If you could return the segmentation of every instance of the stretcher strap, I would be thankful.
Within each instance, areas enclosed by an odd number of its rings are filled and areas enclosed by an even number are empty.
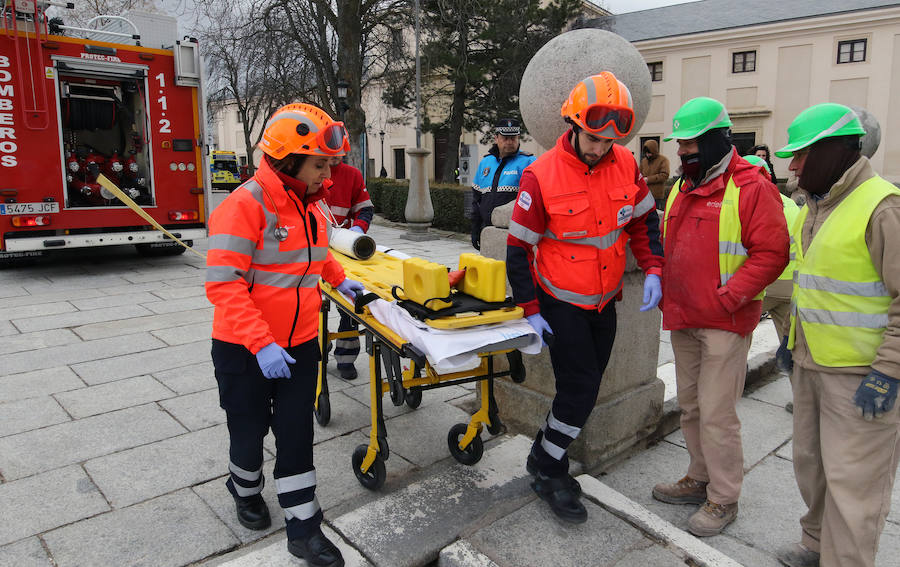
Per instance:
[[[445,298],[440,299],[453,303],[450,307],[434,310],[410,300],[399,297],[397,293],[398,286],[394,286],[391,293],[397,300],[397,304],[403,308],[415,318],[423,321],[442,318],[465,312],[483,312],[515,307],[515,303],[508,297],[504,302],[487,302],[464,293],[458,291]]]

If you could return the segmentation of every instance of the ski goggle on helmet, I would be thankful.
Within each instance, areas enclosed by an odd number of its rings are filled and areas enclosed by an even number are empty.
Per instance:
[[[343,156],[350,151],[349,135],[343,123],[332,120],[330,116],[316,106],[302,103],[294,103],[282,107],[273,114],[265,126],[262,138],[258,145],[261,150],[274,159],[281,159],[290,154],[303,154],[316,156],[335,157]]]
[[[561,108],[561,115],[569,119],[583,129],[595,136],[610,139],[617,139],[627,136],[632,130],[634,123],[634,114],[632,97],[628,88],[609,71],[604,71],[586,78],[574,87]]]

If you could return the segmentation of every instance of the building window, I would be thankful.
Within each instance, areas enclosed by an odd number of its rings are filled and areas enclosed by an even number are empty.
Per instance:
[[[663,62],[652,62],[647,64],[648,68],[651,77],[651,81],[656,82],[662,81],[663,77]]]
[[[756,50],[750,51],[734,52],[732,55],[732,72],[735,73],[752,72],[756,70]]]
[[[238,109],[236,112],[236,121],[238,124],[242,124],[242,116],[240,111]]]
[[[838,44],[837,64],[847,63],[862,62],[866,60],[867,39],[858,39],[856,40],[840,41]]]
[[[747,155],[756,144],[756,136],[755,132],[732,132],[732,143],[735,147],[740,155]]]
[[[405,148],[393,148],[394,160],[394,173],[395,179],[406,179],[405,156]]]

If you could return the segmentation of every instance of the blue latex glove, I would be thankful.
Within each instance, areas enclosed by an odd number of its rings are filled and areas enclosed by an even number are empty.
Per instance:
[[[662,297],[662,292],[660,279],[658,275],[652,274],[646,276],[643,288],[643,304],[640,308],[641,312],[647,311],[657,306]]]
[[[337,286],[337,290],[346,296],[352,301],[354,301],[357,294],[364,292],[364,286],[359,282],[346,278],[341,284]]]
[[[349,230],[362,234],[365,232],[364,231],[362,227],[358,225],[354,225],[349,228]]]
[[[548,342],[552,342],[553,332],[546,320],[538,313],[526,317],[528,322],[539,336],[541,336],[542,344],[546,346]]]
[[[900,389],[900,380],[889,377],[875,370],[871,370],[867,377],[859,386],[852,401],[857,405],[858,412],[864,419],[869,420],[880,417],[885,413],[889,412],[893,407]]]
[[[258,351],[256,355],[260,368],[263,374],[267,379],[282,378],[291,378],[291,373],[288,364],[293,364],[297,361],[291,357],[285,350],[276,343],[272,342]]]
[[[789,374],[792,372],[793,367],[792,352],[787,348],[788,340],[788,336],[784,336],[779,347],[776,352],[776,366],[779,371]]]

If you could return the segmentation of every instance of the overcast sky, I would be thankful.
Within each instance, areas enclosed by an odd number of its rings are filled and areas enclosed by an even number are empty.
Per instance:
[[[619,14],[629,12],[642,10],[682,3],[695,0],[595,0],[595,2],[615,14]]]

